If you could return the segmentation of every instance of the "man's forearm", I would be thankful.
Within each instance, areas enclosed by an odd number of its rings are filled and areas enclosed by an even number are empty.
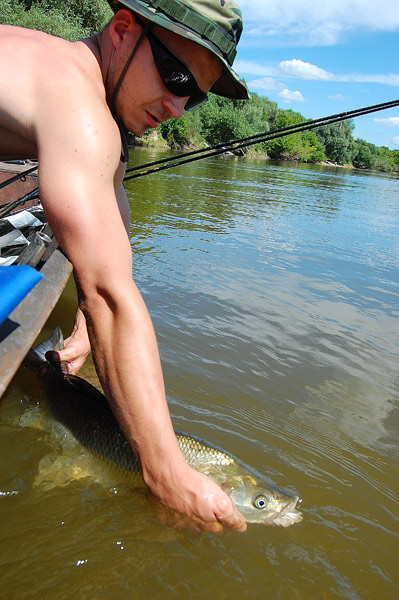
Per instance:
[[[200,527],[216,532],[228,527],[243,531],[246,527],[245,520],[232,505],[230,500],[218,485],[202,474],[191,469],[185,462],[178,446],[167,404],[157,342],[151,320],[143,300],[132,279],[116,291],[112,288],[108,293],[101,292],[94,294],[82,303],[88,327],[97,372],[111,406],[128,441],[138,457],[141,465],[143,478],[150,491],[172,510],[181,513],[200,524]]]
[[[89,345],[89,340],[87,328],[86,321],[85,317],[81,309],[78,307],[76,312],[75,317],[73,328],[71,336],[77,335],[82,338],[87,337],[88,343]]]
[[[167,405],[162,372],[157,343],[151,320],[141,295],[133,282],[122,294],[116,292],[111,299],[99,294],[87,299],[83,304],[85,312],[88,316],[88,326],[94,358],[98,374],[106,395],[129,442],[137,453],[143,468],[143,474],[157,470],[159,464],[169,460],[181,462],[182,458],[173,430]]]

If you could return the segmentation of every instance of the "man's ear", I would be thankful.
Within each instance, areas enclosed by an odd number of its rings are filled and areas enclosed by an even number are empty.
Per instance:
[[[115,49],[119,49],[124,40],[126,35],[134,33],[139,26],[136,21],[132,12],[126,9],[121,9],[114,16],[109,24],[109,34]]]

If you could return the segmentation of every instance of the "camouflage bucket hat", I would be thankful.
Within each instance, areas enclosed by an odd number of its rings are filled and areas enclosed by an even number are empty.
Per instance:
[[[134,12],[158,25],[205,47],[218,57],[222,63],[223,67],[222,75],[210,90],[215,94],[229,98],[244,99],[250,98],[245,84],[233,70],[232,66],[236,53],[236,48],[242,32],[242,20],[241,11],[232,0],[107,0],[114,13],[125,6]]]

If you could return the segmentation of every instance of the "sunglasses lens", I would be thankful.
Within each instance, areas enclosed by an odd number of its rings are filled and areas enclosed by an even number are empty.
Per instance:
[[[194,91],[195,87],[195,83],[191,74],[185,70],[182,69],[182,65],[180,65],[172,58],[162,60],[159,66],[160,75],[166,87],[176,95],[181,96],[189,95],[189,92]]]
[[[207,102],[208,98],[207,94],[203,93],[204,92],[200,92],[196,94],[192,94],[189,98],[184,108],[186,110],[184,111],[189,111],[198,106],[199,106],[204,103]]]
[[[207,100],[207,95],[201,91],[194,77],[184,64],[179,61],[150,31],[147,35],[153,55],[154,61],[160,76],[166,88],[173,94],[180,97],[191,96],[185,105],[185,110],[190,110]]]

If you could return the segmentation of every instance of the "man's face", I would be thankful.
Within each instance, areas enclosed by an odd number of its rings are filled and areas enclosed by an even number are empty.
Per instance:
[[[128,129],[138,136],[148,129],[156,127],[159,123],[169,119],[181,117],[188,97],[181,97],[173,95],[165,86],[154,63],[153,54],[148,39],[144,36],[126,73],[116,98],[116,110]],[[201,90],[206,93],[221,75],[221,64],[213,54],[202,46],[157,26],[153,26],[151,31],[168,49],[179,60],[189,69]],[[113,79],[116,80],[142,31],[140,24],[136,24],[133,44],[130,37],[126,35],[126,42],[119,52],[114,66],[115,72]]]

